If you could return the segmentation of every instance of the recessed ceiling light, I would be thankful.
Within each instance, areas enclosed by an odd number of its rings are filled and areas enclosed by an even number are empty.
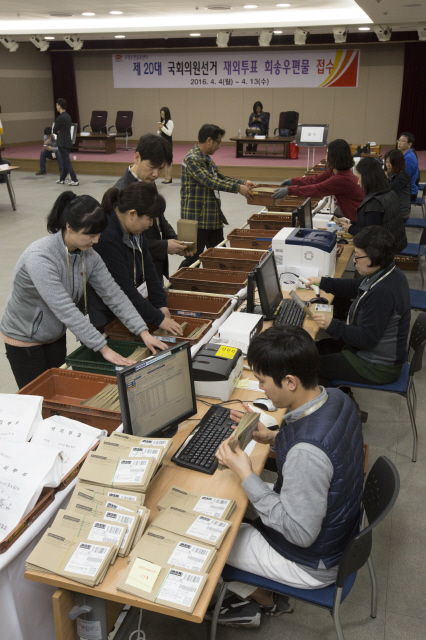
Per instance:
[[[53,40],[56,38],[52,36],[45,36],[44,39],[47,40]]]
[[[232,8],[231,6],[227,5],[211,5],[213,6],[208,6],[207,9],[215,11],[222,11],[231,10]]]
[[[115,35],[115,38],[120,39],[122,39],[126,37],[125,35]]]
[[[121,11],[110,11],[109,13],[112,15],[121,15],[124,13]]]
[[[72,17],[74,14],[62,12],[52,12],[54,13],[50,13],[49,16],[54,17],[61,17],[59,18],[68,17]]]
[[[200,33],[190,33],[189,35],[192,37],[196,37],[200,36]]]
[[[254,5],[255,4],[251,5],[244,5],[244,8],[247,9],[254,9],[258,8],[258,5]]]
[[[272,33],[277,34],[282,34],[282,31],[280,30],[274,30],[274,32]]]
[[[359,27],[358,30],[363,31],[369,31],[370,29],[370,27]]]
[[[83,12],[82,15],[85,16],[95,16],[96,14],[92,12]]]
[[[282,4],[276,4],[276,6],[282,8],[289,7],[292,5],[288,4],[284,3],[285,4],[280,3]]]

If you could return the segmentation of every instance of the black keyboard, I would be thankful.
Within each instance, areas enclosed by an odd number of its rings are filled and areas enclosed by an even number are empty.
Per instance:
[[[305,318],[306,314],[302,308],[292,299],[284,298],[281,303],[281,305],[276,316],[274,320],[274,324],[280,325],[284,325],[288,324],[298,326],[302,326]]]
[[[235,423],[230,419],[230,410],[218,405],[210,407],[210,408],[176,453],[171,460],[180,466],[209,474],[213,474],[216,470],[218,463],[215,454],[220,444],[232,434],[232,427]]]

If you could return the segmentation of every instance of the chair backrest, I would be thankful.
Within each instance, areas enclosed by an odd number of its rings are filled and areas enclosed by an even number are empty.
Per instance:
[[[93,133],[97,133],[106,132],[107,119],[108,113],[107,111],[92,111],[92,114],[90,124]]]
[[[400,488],[400,480],[398,472],[394,464],[386,456],[382,456],[377,459],[369,473],[364,487],[363,502],[369,525],[350,541],[340,559],[336,583],[337,587],[343,587],[347,577],[362,567],[368,559],[372,545],[372,531],[386,516],[395,504]]]
[[[270,116],[270,112],[264,112],[267,117],[266,130],[265,135],[268,135],[269,129]]]
[[[299,113],[294,111],[288,111],[280,113],[279,118],[278,130],[286,129],[286,128],[290,129],[290,135],[295,135],[297,130],[299,118]],[[286,121],[290,119],[290,122]]]
[[[115,126],[118,133],[126,133],[126,130],[128,130],[129,135],[132,135],[132,129],[131,131],[133,116],[133,111],[118,111],[117,113]]]
[[[426,228],[424,229],[423,230],[420,238],[419,245],[421,246],[426,244]]]
[[[414,352],[410,362],[410,376],[421,370],[424,350],[426,345],[426,313],[422,312],[418,316],[411,330],[409,342],[409,346]]]

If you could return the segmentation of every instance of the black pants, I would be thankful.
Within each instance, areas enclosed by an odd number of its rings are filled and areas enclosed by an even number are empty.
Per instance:
[[[19,347],[6,344],[6,354],[19,389],[23,387],[43,373],[53,367],[59,367],[65,362],[66,350],[66,335],[64,334],[61,338],[51,343],[27,347]]]
[[[411,194],[410,200],[411,202],[415,202],[418,196],[418,192],[417,194]]]
[[[183,260],[179,266],[179,268],[188,267],[199,259],[199,255],[203,252],[205,247],[208,248],[215,247],[224,240],[223,229],[222,227],[218,229],[199,229],[197,236],[197,252],[192,257],[188,257]]]
[[[345,343],[341,340],[335,340],[330,338],[321,340],[316,343],[320,356],[320,365],[319,384],[323,386],[331,386],[330,381],[334,379],[346,380],[359,383],[374,384],[372,381],[365,378],[354,369],[342,352]]]
[[[70,157],[70,149],[65,148],[63,147],[59,147],[58,150],[61,156],[63,165],[60,180],[64,181],[69,173],[72,181],[78,181],[77,177],[71,164]]]

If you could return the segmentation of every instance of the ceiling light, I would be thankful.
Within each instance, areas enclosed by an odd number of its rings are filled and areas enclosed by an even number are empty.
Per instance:
[[[50,43],[45,41],[42,36],[32,36],[31,35],[30,40],[34,46],[35,46],[43,52],[48,50]]]
[[[376,34],[379,41],[382,42],[388,42],[391,38],[392,29],[387,25],[374,25],[374,30]]]
[[[83,45],[83,42],[78,36],[74,35],[72,36],[64,36],[65,41],[72,49],[76,51],[81,49]]]
[[[294,41],[296,45],[303,45],[306,43],[307,35],[309,35],[309,31],[299,28],[297,28],[294,33]]]
[[[284,8],[292,6],[289,4],[276,4],[277,7]]]
[[[56,38],[52,36],[45,36],[44,39],[47,40],[53,40]]]
[[[264,47],[270,46],[270,42],[272,38],[273,34],[273,30],[271,29],[262,29],[259,36],[258,40],[259,46]]]
[[[57,17],[61,18],[66,17],[73,17],[74,14],[62,12],[54,12],[49,14],[49,16],[53,17]]]
[[[112,15],[121,15],[124,13],[121,11],[110,11],[109,13]]]
[[[370,27],[359,27],[358,30],[363,31],[370,31]]]
[[[231,6],[227,5],[215,5],[211,6],[208,6],[207,9],[209,10],[218,11],[222,11],[231,10],[232,8]]]
[[[244,5],[244,8],[247,9],[254,9],[258,8],[258,5]]]
[[[219,31],[217,35],[216,44],[219,48],[227,48],[229,39],[232,32],[230,31]]]
[[[418,37],[419,35],[419,40],[424,41],[426,41],[426,23],[422,22],[424,23],[420,23],[417,25]]]
[[[190,33],[189,35],[192,37],[196,37],[200,36],[200,33]]]
[[[122,39],[126,37],[125,35],[115,35],[114,37],[118,39]]]
[[[334,39],[335,43],[345,43],[347,38],[348,31],[348,27],[334,27],[333,30]]]
[[[96,14],[92,12],[83,12],[82,15],[85,16],[95,16]]]
[[[284,33],[280,30],[274,30],[274,34],[281,34]]]
[[[14,52],[19,48],[19,44],[15,41],[7,37],[0,37],[0,41],[10,52]]]

